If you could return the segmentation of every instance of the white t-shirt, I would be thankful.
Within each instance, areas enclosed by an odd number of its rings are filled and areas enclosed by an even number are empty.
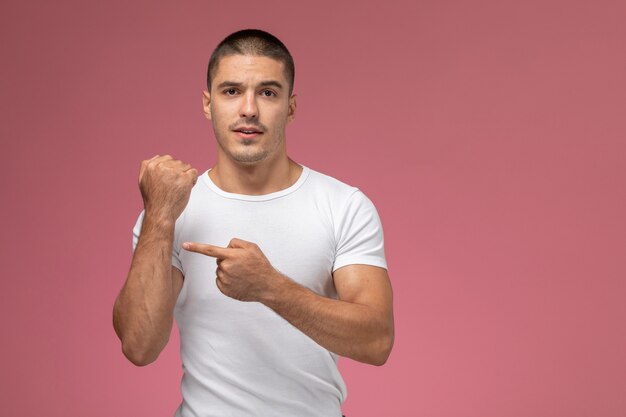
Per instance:
[[[300,178],[290,188],[264,195],[242,195],[225,192],[216,186],[205,171],[192,190],[188,205],[176,222],[173,250],[172,264],[183,272],[185,280],[174,310],[180,334],[183,369],[182,389],[183,401],[176,413],[176,417],[207,416],[224,417],[262,416],[341,417],[340,407],[348,392],[337,368],[337,355],[325,349],[263,304],[256,302],[243,302],[229,298],[220,292],[215,283],[216,258],[186,251],[180,246],[187,241],[205,243],[226,247],[233,237],[256,243],[275,268],[295,281],[326,297],[337,298],[332,273],[337,269],[350,264],[365,264],[387,268],[384,252],[382,227],[374,204],[359,190],[304,166]],[[137,242],[143,218],[142,211],[134,229],[133,248]]]

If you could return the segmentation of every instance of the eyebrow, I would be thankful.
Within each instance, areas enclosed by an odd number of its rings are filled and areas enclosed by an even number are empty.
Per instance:
[[[260,83],[260,86],[267,87],[272,86],[282,90],[283,86],[280,82],[273,80],[267,80],[269,81],[264,81]]]
[[[277,88],[279,89],[283,89],[283,85],[279,82],[275,80],[268,80],[266,81],[262,81],[259,85],[259,86],[264,87],[268,87],[272,86]],[[221,83],[216,87],[220,89],[228,87],[239,87],[243,86],[243,83],[239,82],[231,81],[229,81],[228,80]]]

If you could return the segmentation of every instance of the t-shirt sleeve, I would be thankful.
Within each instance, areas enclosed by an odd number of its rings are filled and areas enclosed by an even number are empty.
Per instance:
[[[382,225],[377,210],[369,198],[358,189],[349,198],[339,217],[339,222],[336,226],[337,240],[337,246],[333,271],[347,265],[356,264],[363,264],[377,266],[387,269],[387,265],[384,252],[384,241]]]
[[[143,220],[145,214],[145,210],[142,210],[135,225],[133,229],[133,238],[132,242],[133,254],[135,250],[139,239],[141,231]],[[171,264],[183,272],[182,264],[179,255],[180,245],[174,244],[173,246]],[[174,240],[176,241],[176,237]]]

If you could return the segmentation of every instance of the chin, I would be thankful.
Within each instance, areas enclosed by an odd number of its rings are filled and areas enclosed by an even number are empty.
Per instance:
[[[232,155],[232,159],[237,162],[243,165],[249,165],[247,166],[253,165],[266,160],[268,155],[265,153],[260,154],[248,154]]]

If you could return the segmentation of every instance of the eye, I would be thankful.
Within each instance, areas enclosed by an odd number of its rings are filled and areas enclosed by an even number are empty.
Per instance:
[[[271,90],[263,90],[260,94],[266,97],[272,97],[276,96],[276,93]]]
[[[237,90],[233,88],[229,88],[229,89],[224,90],[224,94],[231,96],[235,95],[237,92]]]

